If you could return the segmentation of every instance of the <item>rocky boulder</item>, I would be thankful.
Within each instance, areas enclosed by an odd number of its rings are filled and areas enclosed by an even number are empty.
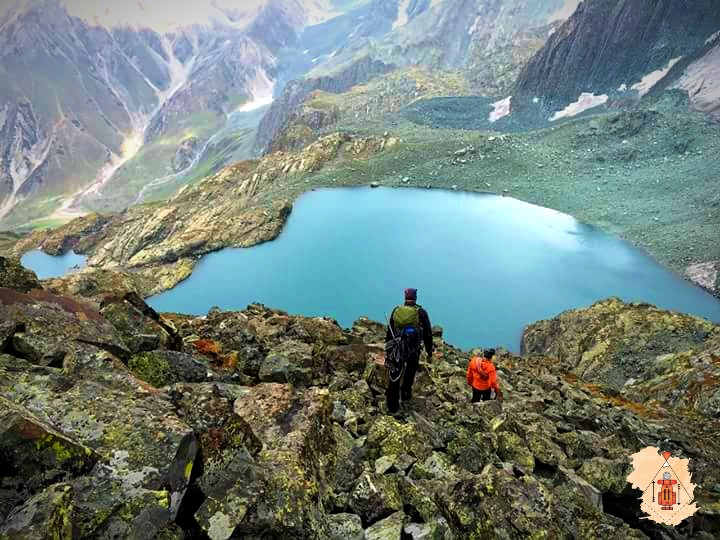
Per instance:
[[[20,507],[15,510],[0,527],[0,538],[4,539],[31,540],[41,540],[47,538],[51,538],[59,540],[70,540],[74,537],[73,514],[74,509],[73,500],[73,492],[71,484],[56,484],[28,500]]]
[[[160,343],[154,350],[133,353],[125,343],[141,326],[111,324],[107,307],[121,303],[156,321],[132,297],[104,298],[96,307],[44,291],[21,292],[0,288],[0,409],[0,460],[9,465],[0,476],[0,501],[5,522],[0,538],[33,538],[46,529],[61,538],[255,538],[270,534],[290,538],[521,538],[526,537],[711,538],[720,526],[717,487],[720,483],[720,451],[715,372],[720,342],[717,326],[695,318],[611,300],[530,326],[524,341],[530,353],[520,357],[499,348],[496,363],[506,399],[472,404],[464,373],[468,355],[435,336],[436,354],[431,363],[422,359],[412,398],[395,417],[385,414],[382,355],[383,325],[362,319],[346,332],[330,319],[296,317],[255,304],[240,312],[211,311],[207,316],[161,315],[159,321],[175,329],[180,352]],[[690,459],[698,512],[675,529],[643,520],[636,493],[627,481],[632,453],[651,445]],[[618,372],[628,379],[618,388],[615,384]]]
[[[23,267],[19,259],[4,257],[0,256],[0,287],[12,289],[24,293],[41,287],[36,275],[31,271]]]
[[[63,367],[66,363],[75,361],[91,350],[104,350],[124,359],[129,358],[129,352],[115,328],[94,309],[71,298],[58,296],[42,290],[36,290],[26,294],[7,289],[0,289],[0,321],[2,321],[3,351],[36,364]]]
[[[667,370],[665,355],[686,351],[704,349],[706,344],[720,333],[717,325],[693,316],[661,310],[646,304],[626,304],[616,298],[597,303],[587,309],[568,311],[551,320],[538,322],[527,327],[522,338],[522,351],[526,354],[535,354],[559,358],[563,368],[590,382],[600,383],[619,390],[630,380],[647,380],[655,375]]]
[[[40,490],[55,482],[67,480],[89,471],[99,459],[98,455],[88,447],[72,440],[35,416],[25,408],[0,396],[0,460],[3,464],[3,474],[0,478],[0,517],[7,516],[12,508]]]
[[[328,529],[323,504],[333,465],[334,445],[330,420],[331,404],[326,390],[310,389],[297,394],[290,385],[269,383],[252,387],[234,403],[238,436],[230,441],[231,455],[217,460],[215,464],[223,464],[219,470],[212,467],[197,481],[207,498],[196,514],[198,522],[212,540],[228,538],[233,535],[253,535],[269,530],[299,538],[312,538]],[[232,479],[221,472],[228,467],[237,472]]]

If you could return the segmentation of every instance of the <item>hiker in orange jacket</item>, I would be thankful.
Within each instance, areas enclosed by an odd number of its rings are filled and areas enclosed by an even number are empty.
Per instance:
[[[497,378],[496,369],[492,361],[496,351],[493,349],[488,349],[483,352],[482,358],[478,355],[474,354],[468,364],[466,376],[468,384],[472,387],[472,401],[473,403],[490,399],[492,390],[494,391],[498,400],[502,403],[503,397]]]

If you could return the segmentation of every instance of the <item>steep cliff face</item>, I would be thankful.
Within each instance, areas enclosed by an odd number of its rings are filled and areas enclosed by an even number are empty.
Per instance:
[[[669,71],[673,64],[706,45],[706,41],[720,29],[720,4],[712,0],[701,0],[691,3],[680,0],[585,0],[576,11],[548,40],[544,47],[526,66],[518,79],[517,92],[532,97],[539,97],[549,106],[555,107],[576,101],[582,93],[613,94],[635,88],[642,95]]]

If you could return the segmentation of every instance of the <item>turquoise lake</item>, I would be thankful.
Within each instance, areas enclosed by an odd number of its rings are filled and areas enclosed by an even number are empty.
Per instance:
[[[477,346],[502,346],[517,352],[522,331],[527,324],[613,296],[695,314],[720,323],[720,301],[668,270],[631,245],[561,213],[505,197],[436,190],[372,188],[343,188],[311,191],[299,198],[281,235],[274,241],[246,249],[226,249],[203,257],[190,278],[173,289],[147,300],[156,310],[204,315],[214,305],[226,310],[238,310],[255,301],[295,314],[332,316],[345,328],[363,314],[381,322],[402,298],[404,287],[419,288],[419,302],[428,310],[432,323],[444,327],[446,341],[466,349]],[[53,258],[55,267],[42,266],[41,275],[77,264],[75,259]],[[25,259],[25,264],[38,270],[33,260]]]
[[[39,250],[35,250],[27,253],[22,256],[21,261],[24,266],[31,269],[35,272],[39,279],[46,279],[63,276],[77,268],[84,266],[86,261],[86,257],[76,254],[72,251],[62,256],[50,256]]]
[[[720,322],[720,301],[668,270],[631,245],[561,213],[506,197],[435,190],[348,188],[311,191],[299,198],[281,235],[274,241],[246,249],[227,249],[204,257],[190,278],[173,289],[148,300],[156,310],[204,315],[214,305],[226,310],[241,309],[255,301],[295,314],[332,316],[345,328],[362,315],[381,321],[402,298],[404,287],[418,287],[419,302],[428,310],[432,323],[443,326],[447,341],[463,348],[501,345],[517,352],[522,331],[527,324],[612,296],[694,314]]]

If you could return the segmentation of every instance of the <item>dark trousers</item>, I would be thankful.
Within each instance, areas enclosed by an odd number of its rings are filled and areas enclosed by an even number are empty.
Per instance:
[[[399,410],[400,395],[402,395],[402,400],[407,402],[412,396],[412,388],[419,364],[420,352],[407,359],[404,374],[401,378],[394,382],[390,381],[386,393],[386,401],[389,412],[393,413]]]
[[[472,387],[472,402],[475,403],[481,401],[490,400],[492,389],[482,390],[478,390]]]

